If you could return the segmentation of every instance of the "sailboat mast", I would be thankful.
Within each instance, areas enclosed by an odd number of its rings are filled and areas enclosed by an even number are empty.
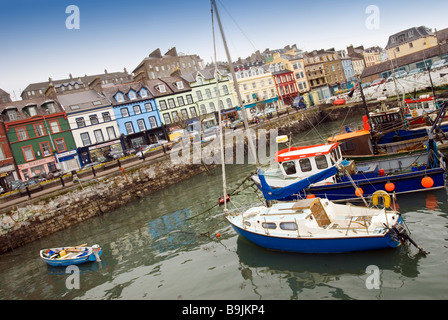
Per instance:
[[[220,30],[224,46],[228,61],[231,74],[233,79],[235,91],[237,93],[238,103],[240,107],[242,112],[244,125],[248,135],[248,139],[249,149],[252,155],[255,160],[257,167],[258,165],[258,159],[253,141],[248,130],[249,128],[246,111],[243,105],[240,91],[235,73],[233,64],[227,44],[226,39],[215,0],[211,0],[212,9],[214,9]]]

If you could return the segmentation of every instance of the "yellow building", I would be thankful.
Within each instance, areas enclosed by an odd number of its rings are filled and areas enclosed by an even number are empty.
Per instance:
[[[436,34],[428,28],[421,26],[401,31],[395,34],[390,36],[386,48],[389,59],[397,58],[430,48],[438,45]]]
[[[255,113],[261,111],[257,109],[276,108],[277,110],[283,106],[278,99],[277,91],[273,77],[266,66],[255,66],[243,70],[235,71],[243,104],[246,110],[251,111],[246,114],[250,117]],[[230,73],[228,74],[230,81],[230,85],[235,101],[239,101],[234,88],[234,82]]]
[[[299,92],[302,93],[309,91],[309,87],[308,82],[307,75],[305,71],[305,65],[303,56],[301,53],[297,53],[295,49],[292,49],[281,54],[279,53],[274,53],[266,63],[267,65],[271,67],[271,72],[278,71],[280,70],[274,70],[273,66],[279,65],[283,65],[285,69],[293,71]]]

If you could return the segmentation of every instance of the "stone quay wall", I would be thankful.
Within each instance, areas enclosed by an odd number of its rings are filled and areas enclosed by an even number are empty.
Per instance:
[[[83,182],[78,186],[63,194],[42,199],[30,205],[13,208],[2,217],[2,227],[0,237],[0,255],[13,249],[49,235],[53,233],[70,227],[96,216],[109,212],[164,188],[209,170],[210,168],[203,165],[173,164],[168,160],[154,163],[149,166],[125,171],[99,181]]]
[[[124,171],[116,170],[114,174],[98,179],[91,179],[86,182],[87,177],[80,180],[81,184],[75,184],[71,187],[27,201],[23,204],[12,206],[4,210],[0,217],[0,254],[4,253],[85,221],[91,218],[117,209],[146,196],[202,173],[208,172],[220,164],[194,164],[188,161],[176,163],[170,160],[170,156],[165,156],[156,161],[144,162]],[[309,129],[320,121],[320,112],[318,108],[301,112],[292,112],[286,116],[280,117],[274,116],[253,128],[254,130],[261,129],[278,129],[278,135],[302,132]],[[217,153],[219,149],[211,151]],[[247,153],[247,140],[245,146]],[[216,143],[217,148],[220,143]]]

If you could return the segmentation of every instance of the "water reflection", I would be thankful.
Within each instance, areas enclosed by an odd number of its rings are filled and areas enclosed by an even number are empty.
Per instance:
[[[308,289],[314,289],[318,287],[329,287],[335,299],[351,299],[351,297],[338,287],[338,282],[347,277],[354,277],[359,280],[360,289],[365,289],[365,280],[368,276],[365,269],[371,265],[376,266],[382,272],[391,271],[398,280],[402,276],[406,278],[417,278],[419,274],[419,261],[425,256],[413,253],[407,245],[400,248],[357,253],[325,255],[311,254],[301,254],[270,251],[252,244],[242,237],[238,237],[236,253],[241,265],[240,270],[242,278],[255,284],[254,273],[258,277],[270,276],[274,275],[280,280],[285,278],[291,292],[291,299],[298,299],[301,293]]]

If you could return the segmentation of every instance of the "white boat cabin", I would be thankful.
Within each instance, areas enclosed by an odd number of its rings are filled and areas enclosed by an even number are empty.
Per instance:
[[[318,173],[331,167],[336,163],[339,163],[343,160],[340,148],[338,143],[334,143],[330,144],[326,144],[301,147],[293,147],[281,150],[276,154],[276,161],[284,177],[303,179]],[[334,182],[332,178],[328,178],[322,182]]]

